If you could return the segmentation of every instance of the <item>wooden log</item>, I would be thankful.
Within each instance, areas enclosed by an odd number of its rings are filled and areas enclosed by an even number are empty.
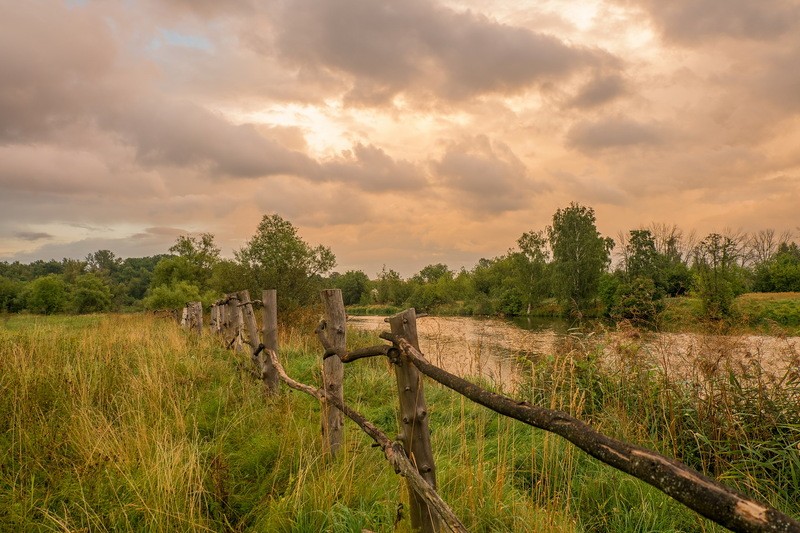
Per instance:
[[[452,531],[456,533],[466,533],[466,529],[454,513],[435,491],[431,485],[420,474],[408,458],[403,448],[397,443],[390,440],[387,435],[359,413],[351,408],[336,396],[328,394],[324,389],[316,389],[308,385],[296,381],[288,376],[278,360],[276,352],[269,350],[264,350],[265,354],[272,362],[281,380],[285,382],[289,387],[306,393],[317,398],[321,401],[327,401],[334,405],[354,422],[378,444],[388,461],[394,467],[395,472],[405,477],[409,486],[423,499],[427,502],[428,508],[433,510],[441,521]]]
[[[324,324],[319,332],[326,337],[328,346],[337,352],[346,353],[346,318],[341,289],[329,289],[321,291],[321,296],[324,307]],[[322,411],[323,442],[326,447],[325,452],[335,457],[343,442],[343,414],[336,406],[324,400]],[[343,401],[343,362],[338,358],[332,357],[323,359],[323,369],[322,374],[324,390]]]
[[[275,289],[263,290],[262,294],[263,312],[262,337],[264,346],[268,349],[277,352],[279,348],[278,343],[277,310],[277,293]],[[268,394],[278,393],[279,377],[277,371],[273,366],[270,358],[263,354],[259,360],[261,367],[261,376],[265,389]]]
[[[437,486],[435,465],[431,448],[427,409],[421,375],[408,356],[401,352],[400,357],[394,360],[394,364],[400,407],[400,428],[398,439],[402,442],[404,450],[423,478],[435,491]],[[413,528],[418,529],[425,533],[440,531],[440,522],[429,508],[426,501],[409,485],[410,514]],[[418,349],[418,341],[415,310],[412,308],[395,315],[388,319],[393,335],[406,341]]]
[[[673,459],[663,456],[653,451],[608,437],[567,413],[528,404],[483,389],[428,362],[418,348],[394,333],[380,335],[397,345],[405,356],[424,374],[470,399],[496,412],[561,436],[600,461],[650,484],[701,515],[731,530],[750,533],[765,532],[800,533],[800,522],[769,506],[755,501]]]

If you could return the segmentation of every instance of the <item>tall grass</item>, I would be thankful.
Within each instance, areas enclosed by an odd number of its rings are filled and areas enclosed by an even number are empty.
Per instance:
[[[356,531],[409,531],[406,488],[365,435],[348,424],[342,453],[334,460],[321,456],[319,404],[301,393],[284,391],[269,400],[248,373],[247,358],[224,350],[215,338],[189,336],[169,322],[142,315],[63,318],[13,317],[0,330],[0,529],[12,531]],[[711,376],[700,391],[672,382],[655,368],[633,364],[610,367],[601,363],[598,347],[589,337],[573,335],[551,356],[524,363],[529,380],[517,393],[526,400],[572,412],[610,434],[664,451],[764,499],[797,517],[798,462],[797,380],[790,376],[777,389],[758,386],[757,376]],[[716,527],[645,484],[598,463],[559,438],[496,415],[435,384],[425,382],[440,492],[471,531],[717,531]],[[351,405],[389,432],[397,427],[393,371],[384,359],[369,359],[347,365],[344,396]],[[320,349],[309,328],[285,328],[281,334],[282,358],[289,374],[306,383],[320,383]],[[353,331],[348,338],[353,347],[378,343],[374,336]]]

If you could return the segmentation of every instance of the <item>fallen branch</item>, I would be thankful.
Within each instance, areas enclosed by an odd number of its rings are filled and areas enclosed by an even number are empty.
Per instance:
[[[705,517],[734,531],[749,532],[800,532],[800,522],[766,505],[756,502],[675,460],[646,449],[611,438],[598,432],[585,423],[564,412],[544,408],[517,401],[485,390],[428,362],[422,353],[404,339],[383,332],[380,336],[398,346],[422,373],[478,403],[499,413],[538,428],[560,435],[590,455],[605,463],[648,483]]]
[[[349,418],[353,421],[379,445],[388,461],[394,468],[395,472],[407,478],[409,483],[419,495],[427,501],[431,508],[435,510],[445,524],[454,532],[462,532],[466,533],[466,529],[449,507],[425,480],[421,476],[406,455],[401,445],[390,440],[387,435],[360,414],[352,409],[336,397],[324,391],[296,381],[289,377],[280,363],[275,352],[264,348],[263,355],[269,358],[280,377],[289,387],[333,404]]]

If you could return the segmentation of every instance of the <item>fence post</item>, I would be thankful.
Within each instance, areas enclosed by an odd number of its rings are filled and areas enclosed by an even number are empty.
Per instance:
[[[401,427],[398,438],[402,443],[406,453],[421,475],[435,490],[437,486],[436,473],[430,441],[430,433],[428,425],[428,414],[423,389],[422,376],[406,355],[401,351],[399,358],[394,365],[399,394]],[[426,502],[408,485],[412,528],[426,533],[439,531],[441,527],[440,520],[429,508]],[[388,319],[393,335],[404,338],[413,346],[419,350],[415,310],[411,308],[393,316]]]
[[[236,293],[227,295],[226,313],[228,318],[228,331],[232,338],[226,339],[230,344],[228,346],[237,352],[243,351],[242,335],[243,325],[243,321],[242,310],[239,306],[239,299]]]
[[[251,354],[255,354],[258,349],[260,342],[255,316],[250,299],[249,290],[242,290],[237,293],[239,300],[239,307],[242,311],[243,321],[247,335],[247,343],[251,349]],[[257,355],[253,355],[254,363]]]
[[[197,334],[202,334],[202,322],[203,318],[202,309],[202,302],[189,302],[185,304],[182,313],[181,324],[182,328],[191,331],[196,330]]]
[[[320,292],[325,311],[324,318],[325,324],[323,332],[327,338],[330,346],[339,353],[346,354],[346,318],[341,289],[328,289]],[[323,401],[322,419],[323,441],[327,451],[334,458],[343,441],[343,414],[338,408],[326,401]],[[344,366],[339,357],[327,357],[323,362],[323,389],[343,402],[343,382]]]
[[[264,348],[279,353],[277,320],[277,297],[276,290],[262,290],[263,315],[262,336]],[[263,382],[267,393],[273,394],[278,392],[280,378],[277,370],[272,363],[271,359],[266,353],[262,352],[260,356],[260,362]]]

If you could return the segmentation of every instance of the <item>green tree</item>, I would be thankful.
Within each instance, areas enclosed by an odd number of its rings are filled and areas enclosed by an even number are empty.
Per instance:
[[[38,278],[30,282],[28,287],[27,306],[31,312],[45,314],[51,314],[63,311],[67,304],[68,300],[67,285],[60,276],[54,274],[50,274],[43,277]]]
[[[695,275],[695,284],[702,302],[704,313],[710,318],[719,319],[729,315],[735,295],[735,290],[737,263],[738,256],[736,243],[730,238],[717,233],[712,233],[700,242],[695,251],[694,263]]]
[[[254,236],[235,254],[237,259],[246,269],[248,285],[251,294],[260,294],[262,289],[276,289],[278,293],[278,306],[283,309],[289,309],[308,304],[316,299],[316,293],[321,285],[322,276],[331,270],[336,264],[335,256],[330,249],[321,245],[312,247],[297,235],[297,230],[292,224],[276,214],[263,216]]]
[[[1,276],[0,277],[0,312],[18,312],[21,308],[20,301],[20,297],[24,283]]]
[[[754,281],[754,290],[761,292],[800,292],[800,247],[795,243],[782,242],[778,247],[776,252],[767,260],[757,266],[755,270]]]
[[[334,288],[339,288],[342,292],[343,301],[345,305],[352,305],[360,303],[368,294],[370,287],[370,281],[367,275],[361,270],[351,270],[341,274],[335,274],[331,276],[330,281]]]
[[[547,228],[548,239],[553,256],[553,274],[554,290],[560,301],[580,316],[587,311],[597,296],[600,277],[610,263],[610,251],[613,247],[613,239],[601,237],[596,227],[594,209],[571,202],[569,207],[557,210],[553,217],[553,224]]]
[[[144,305],[146,309],[156,310],[169,309],[180,309],[187,303],[193,301],[203,301],[205,305],[210,303],[207,298],[204,300],[197,286],[185,281],[181,281],[176,283],[168,285],[161,285],[150,290],[149,294],[144,300]]]
[[[526,232],[516,241],[520,252],[511,254],[514,274],[517,281],[516,288],[522,296],[522,302],[527,314],[531,314],[531,308],[547,296],[550,290],[550,278],[547,263],[548,258],[547,239],[543,232]]]
[[[106,281],[102,278],[94,274],[89,273],[79,276],[76,280],[75,285],[72,291],[72,304],[74,311],[80,314],[107,311],[112,307],[112,293]]]
[[[220,260],[220,250],[214,242],[214,235],[210,233],[203,233],[196,237],[185,235],[179,236],[174,245],[169,248],[170,252],[177,255],[184,260],[189,267],[191,279],[186,280],[193,282],[203,289],[208,288],[214,265]]]

